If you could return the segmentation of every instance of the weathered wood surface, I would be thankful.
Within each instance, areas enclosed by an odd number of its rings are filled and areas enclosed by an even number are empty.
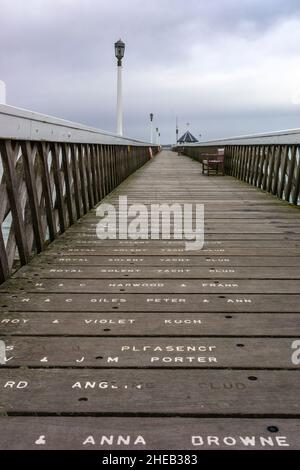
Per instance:
[[[59,293],[53,294],[10,294],[4,293],[0,296],[3,303],[0,307],[0,311],[19,312],[34,311],[51,312],[59,310],[63,311],[86,312],[98,312],[118,310],[120,312],[194,312],[286,312],[291,313],[299,310],[300,302],[300,295],[296,294],[283,295],[274,295],[252,294],[248,295],[238,294],[221,295],[209,294],[201,295],[195,294],[181,295],[173,294],[166,295],[158,294],[119,294],[63,294]]]
[[[155,248],[151,249],[147,248],[138,249],[122,248],[118,250],[111,247],[105,248],[106,254],[112,257],[116,256],[116,251],[127,256],[132,256],[134,253],[145,257],[145,262],[149,262],[148,256],[151,256],[151,259],[155,264],[157,255],[165,256],[165,255],[174,257],[188,254],[184,248],[176,249]],[[256,256],[271,257],[291,257],[299,255],[299,248],[283,248],[279,249],[273,248],[249,247],[244,255],[250,256],[256,260]],[[57,247],[49,249],[48,254],[52,256],[58,255],[62,258],[73,256],[85,256],[92,253],[93,257],[100,256],[103,251],[103,247],[94,247],[90,248],[84,247],[69,248],[67,247]],[[216,256],[229,257],[243,255],[244,246],[240,248],[214,249],[204,249],[197,252],[189,258],[188,263],[193,262],[199,262],[198,257],[204,257],[208,261],[215,258]],[[163,257],[161,261],[165,261]]]
[[[300,256],[270,256],[266,257],[260,256],[229,256],[190,256],[186,254],[182,256],[167,256],[163,257],[153,256],[129,256],[125,257],[119,256],[92,256],[88,255],[82,256],[71,255],[65,256],[56,256],[50,253],[49,255],[41,260],[42,264],[49,264],[81,266],[81,265],[90,266],[104,266],[125,265],[148,266],[207,266],[208,264],[236,266],[299,266],[300,262]],[[41,259],[37,256],[31,263],[39,265]]]
[[[231,234],[233,229],[234,233],[241,234],[245,233],[254,234],[260,233],[269,234],[286,234],[286,229],[283,224],[279,225],[263,223],[258,222],[257,224],[253,225],[247,230],[243,223],[235,224],[227,224],[225,225],[221,223],[217,224],[212,224],[209,226],[204,227],[208,233],[221,234]],[[89,234],[89,233],[96,237],[95,232],[95,226],[91,226],[85,227],[82,225],[75,226],[70,228],[70,234],[83,232]],[[295,224],[293,226],[290,222],[289,227],[291,232],[299,237],[300,233],[300,226]],[[150,226],[145,230],[141,230],[141,233],[145,233],[145,238],[147,238],[147,234],[150,230]],[[118,230],[115,232],[118,234]],[[170,233],[173,233],[172,229]]]
[[[153,336],[166,336],[170,337],[193,336],[201,337],[207,335],[214,337],[221,336],[246,336],[267,337],[271,336],[282,337],[299,337],[300,333],[299,314],[275,314],[252,313],[245,316],[245,312],[225,314],[215,313],[188,313],[180,314],[172,312],[165,314],[160,312],[144,313],[139,312],[129,313],[106,312],[100,313],[91,312],[87,313],[75,312],[70,313],[58,311],[54,313],[30,312],[0,313],[0,323],[2,335],[46,335],[56,336],[61,335],[68,336],[140,336],[144,337]]]
[[[0,370],[0,382],[1,396],[0,413],[43,413],[56,414],[60,413],[75,414],[89,413],[99,415],[111,414],[144,415],[174,415],[191,416],[224,415],[250,416],[265,415],[277,417],[290,416],[300,417],[300,372],[293,370],[235,370],[223,369],[219,370],[207,369],[158,370],[140,369],[81,369],[77,370],[49,369],[21,369]]]
[[[297,240],[299,243],[299,234],[293,232],[293,231],[286,229],[283,234],[281,233],[260,233],[259,237],[254,233],[243,233],[242,240],[277,240],[277,242],[280,240]],[[222,233],[222,236],[218,233],[211,233],[206,233],[206,240],[220,244],[223,242],[220,242],[220,238],[225,241],[226,240],[237,240],[240,242],[242,236],[238,233],[233,232],[229,233]],[[99,242],[95,233],[90,231],[85,233],[81,231],[70,233],[69,230],[66,234],[66,241],[70,238],[75,241],[78,240],[79,243],[82,243],[82,240],[87,241],[95,241]],[[148,240],[142,240],[146,243]],[[101,245],[104,242],[100,241]],[[124,243],[124,240],[121,241]],[[176,240],[173,242],[176,243]]]
[[[0,369],[1,417],[0,449],[80,448],[105,449],[204,449],[209,448],[300,449],[299,433],[300,419],[300,365],[292,361],[292,344],[300,338],[300,216],[299,209],[230,177],[203,177],[198,162],[163,151],[159,156],[132,175],[106,198],[107,202],[118,202],[118,195],[128,195],[128,203],[196,202],[205,204],[205,248],[198,252],[186,252],[183,240],[99,240],[95,233],[96,221],[94,208],[5,283],[0,287],[0,338],[7,346],[7,362]],[[93,190],[87,184],[80,200],[66,206],[65,217],[75,219],[99,197],[103,197],[113,186],[100,178],[101,184]],[[65,214],[57,212],[56,218],[63,226]],[[215,436],[219,445],[206,441],[209,436]],[[75,174],[78,180],[84,168],[78,167]],[[51,185],[61,186],[55,174]],[[250,436],[252,443],[246,446],[244,437]],[[135,442],[141,434],[146,443]],[[96,149],[86,147],[85,156]],[[81,164],[77,154],[76,163]]]
[[[67,267],[58,266],[46,267],[43,265],[32,265],[17,272],[15,277],[26,278],[49,278],[74,279],[72,278],[87,279],[117,278],[146,279],[176,278],[183,279],[204,279],[208,278],[219,279],[232,279],[233,276],[239,279],[300,279],[300,267],[283,267],[279,266],[273,267],[253,267],[227,266],[193,267],[182,266],[182,267],[171,266],[167,267],[162,266],[158,267],[141,266],[135,267],[131,265],[115,266],[110,265],[98,267],[90,267],[74,265]],[[1,289],[6,290],[6,285],[3,285]]]
[[[198,339],[188,338],[122,338],[81,338],[9,337],[2,337],[8,347],[7,361],[11,367],[19,366],[40,367],[75,367],[84,368],[88,367],[101,368],[154,368],[169,367],[186,368],[190,367],[197,368],[270,368],[297,369],[298,366],[291,363],[291,338],[209,338],[203,337]]]
[[[187,279],[183,280],[177,279],[143,280],[135,279],[131,280],[117,279],[88,279],[84,280],[68,279],[45,279],[36,281],[27,279],[13,279],[0,288],[0,292],[9,292],[13,289],[30,293],[44,292],[47,293],[92,293],[96,294],[117,293],[123,292],[128,293],[164,293],[199,294],[233,293],[246,294],[300,294],[300,284],[299,280],[293,279],[288,280],[286,279],[230,279],[222,281],[207,279]]]
[[[300,263],[300,256],[284,256],[280,257],[272,256],[265,257],[261,256],[247,256],[247,253],[243,256],[191,256],[187,254],[180,256],[167,256],[163,257],[153,256],[126,256],[92,256],[88,254],[84,256],[73,255],[63,256],[57,256],[50,253],[42,258],[38,256],[32,261],[32,265],[49,264],[62,266],[66,265],[85,266],[112,266],[117,265],[156,266],[199,266],[216,265],[220,266],[224,265],[231,266],[286,266],[297,267]]]
[[[51,417],[23,417],[0,418],[1,429],[5,428],[5,433],[0,433],[0,445],[1,449],[35,450],[33,449],[86,450],[134,449],[141,450],[147,449],[168,450],[180,449],[187,450],[247,450],[251,449],[268,450],[281,450],[300,447],[300,423],[296,420],[277,418],[260,419],[254,418],[178,418],[170,417],[166,418],[136,417],[132,418],[104,417]]]

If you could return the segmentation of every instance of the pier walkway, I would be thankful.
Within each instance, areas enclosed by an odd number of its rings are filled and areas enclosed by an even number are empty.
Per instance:
[[[249,449],[300,449],[300,352],[300,263],[300,212],[297,208],[230,176],[202,176],[200,164],[186,156],[163,150],[135,172],[105,197],[104,202],[117,204],[120,195],[128,196],[128,204],[199,203],[205,206],[205,244],[201,251],[186,251],[182,240],[99,240],[96,235],[96,219],[95,207],[77,221],[43,251],[1,285],[0,323],[1,337],[6,346],[7,363],[0,370],[0,449],[7,449]]]

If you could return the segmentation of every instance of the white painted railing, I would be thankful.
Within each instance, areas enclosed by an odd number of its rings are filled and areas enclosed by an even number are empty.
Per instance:
[[[257,145],[280,144],[300,144],[300,129],[288,129],[290,130],[285,130],[266,133],[262,133],[245,135],[230,137],[222,138],[194,143],[187,144],[189,143],[182,144],[182,146],[195,147],[202,147],[217,146],[219,147],[227,145]]]
[[[144,142],[134,139],[121,137],[105,131],[73,122],[42,114],[6,105],[0,104],[0,138],[5,139],[12,139],[36,141],[60,142],[96,144],[119,145],[154,146],[148,142]]]
[[[86,213],[126,178],[154,156],[160,148],[145,142],[121,137],[93,128],[5,105],[0,105],[0,283],[9,277],[20,265],[24,265],[37,253],[41,252],[46,246]]]
[[[184,144],[178,147],[182,152],[198,161],[202,162],[205,153],[215,153],[217,149],[224,148],[225,152],[225,172],[229,175],[233,176],[270,193],[295,205],[300,205],[300,129],[287,130],[274,132],[248,135],[212,140],[190,144]]]

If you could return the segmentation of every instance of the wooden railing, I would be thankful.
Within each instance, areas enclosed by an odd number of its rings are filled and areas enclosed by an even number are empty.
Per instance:
[[[79,125],[6,106],[0,106],[0,271],[0,283],[8,278],[12,272],[22,265],[26,264],[34,254],[41,252],[46,246],[102,199],[126,178],[145,163],[158,151],[157,147],[150,148],[148,144],[129,139],[125,139]]]
[[[256,187],[272,194],[294,205],[300,205],[300,130],[292,130],[280,132],[223,139],[189,145],[184,145],[181,149],[183,153],[201,162],[202,158],[201,153],[214,152],[219,148],[225,148],[225,173],[244,181]]]
[[[225,146],[225,169],[226,173],[270,193],[295,205],[299,205],[300,201],[300,154],[298,145],[259,145],[255,146]]]

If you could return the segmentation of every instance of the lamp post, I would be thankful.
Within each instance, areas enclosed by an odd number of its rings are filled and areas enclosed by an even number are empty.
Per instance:
[[[115,55],[117,59],[117,134],[121,136],[123,135],[123,120],[122,97],[122,60],[124,56],[125,47],[125,43],[120,39],[114,44],[115,50]]]
[[[153,141],[153,113],[150,113],[150,142],[152,145]]]
[[[156,127],[156,144],[160,143],[159,142],[159,129],[160,128]]]

